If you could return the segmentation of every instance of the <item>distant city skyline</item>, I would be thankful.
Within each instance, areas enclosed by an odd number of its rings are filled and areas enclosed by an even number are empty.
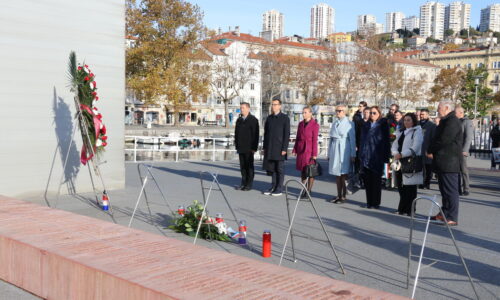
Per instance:
[[[335,8],[335,32],[346,32],[355,31],[357,27],[357,16],[365,14],[372,14],[385,26],[386,13],[393,12],[401,12],[408,16],[414,15],[418,17],[420,13],[420,6],[428,1],[411,2],[407,1],[383,1],[355,0],[339,2],[333,1],[322,1],[300,0],[292,1],[278,0],[270,1],[256,0],[252,1],[236,0],[187,0],[191,3],[197,4],[204,13],[204,23],[208,28],[216,30],[220,27],[223,31],[228,31],[229,27],[239,26],[242,32],[258,36],[262,28],[262,14],[267,10],[275,9],[284,14],[285,24],[285,36],[296,34],[306,37],[310,36],[310,11],[313,6],[320,3],[325,3]],[[471,26],[475,27],[479,25],[481,10],[492,4],[500,2],[481,0],[462,1],[472,5],[471,12]],[[446,5],[456,1],[438,1]]]

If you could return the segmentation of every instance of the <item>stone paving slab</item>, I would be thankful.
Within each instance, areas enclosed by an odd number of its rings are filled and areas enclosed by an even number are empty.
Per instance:
[[[327,202],[334,194],[336,190],[333,177],[326,175],[317,180],[312,195],[346,270],[346,275],[342,274],[327,244],[313,239],[296,238],[297,262],[292,262],[290,248],[286,252],[284,266],[408,297],[409,292],[406,288],[406,269],[408,249],[409,218],[390,213],[398,206],[398,191],[384,191],[381,210],[368,210],[360,207],[365,201],[364,189],[350,196],[346,205],[335,205]],[[201,200],[199,171],[210,171],[219,173],[219,180],[239,219],[247,219],[251,249],[244,248],[232,243],[198,241],[200,245],[274,264],[278,264],[288,222],[284,197],[266,197],[260,192],[269,188],[270,178],[260,171],[258,161],[254,190],[247,192],[236,191],[233,187],[239,184],[239,170],[237,161],[217,162],[194,162],[158,163],[152,170],[166,196],[171,209],[176,209],[177,205],[188,205],[194,200]],[[488,160],[470,160],[472,194],[461,198],[459,226],[453,229],[458,243],[467,262],[481,299],[497,299],[500,294],[500,196],[500,172],[487,172]],[[474,295],[446,230],[442,226],[431,225],[422,271],[416,295],[416,299],[474,299]],[[62,197],[58,208],[118,224],[128,224],[140,189],[137,165],[129,162],[126,166],[127,174],[127,189],[109,192],[114,206],[114,218],[94,207],[92,195],[87,194]],[[143,197],[133,224],[134,228],[192,243],[192,238],[174,232],[165,228],[172,222],[172,213],[163,201],[159,193],[152,184],[146,188],[147,202]],[[296,221],[295,232],[319,239],[325,239],[310,207],[302,203]],[[223,212],[230,226],[237,227],[236,223],[228,219],[230,214],[221,197],[214,193],[209,206],[210,215]],[[261,257],[261,236],[264,229],[272,230],[273,246],[273,257],[266,259]],[[417,223],[414,249],[416,255],[422,241],[423,223]],[[294,160],[286,162],[287,179],[298,178],[298,172],[294,170]],[[423,195],[438,195],[437,186],[434,181],[431,190],[418,191]],[[416,210],[421,218],[429,210],[421,204]],[[28,199],[41,204],[45,203],[45,199]],[[412,264],[412,275],[416,270],[416,260]],[[53,196],[48,196],[47,201],[53,204]],[[325,168],[327,161],[320,161]],[[439,263],[433,263],[432,259],[438,259]],[[297,192],[297,188],[293,186],[292,191]]]
[[[0,197],[0,278],[46,299],[152,299],[355,299],[406,299],[399,296],[340,281],[247,258],[177,240],[98,220],[17,200]]]

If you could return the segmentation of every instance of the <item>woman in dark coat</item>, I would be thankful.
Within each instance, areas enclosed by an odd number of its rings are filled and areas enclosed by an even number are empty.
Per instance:
[[[361,171],[365,186],[367,201],[367,208],[379,208],[381,201],[381,194],[382,186],[381,186],[384,164],[389,162],[390,154],[390,149],[389,128],[388,121],[382,117],[381,112],[378,106],[374,106],[370,108],[370,117],[369,121],[365,123],[362,129],[360,149]]]
[[[303,120],[299,123],[296,136],[296,140],[292,154],[297,156],[296,163],[296,169],[301,172],[302,183],[306,184],[307,177],[305,173],[305,167],[313,162],[317,158],[318,150],[318,135],[320,126],[312,117],[312,111],[310,107],[303,107]],[[309,192],[311,192],[314,181],[312,177],[308,179],[307,186]]]

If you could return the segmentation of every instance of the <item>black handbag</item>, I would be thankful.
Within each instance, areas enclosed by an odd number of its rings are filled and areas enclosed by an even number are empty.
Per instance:
[[[413,150],[414,149],[409,149],[411,150],[413,155],[408,157],[405,157],[400,159],[401,165],[401,172],[404,174],[421,172],[423,169],[423,160],[422,156],[417,156]]]
[[[315,160],[311,159],[312,163],[307,165],[304,167],[305,175],[306,177],[310,177],[312,178],[323,175],[322,174],[322,168],[320,164]]]

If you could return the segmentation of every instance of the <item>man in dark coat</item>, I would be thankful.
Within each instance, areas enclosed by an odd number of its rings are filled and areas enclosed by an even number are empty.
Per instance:
[[[435,134],[436,126],[429,118],[429,113],[428,109],[420,109],[420,125],[422,129],[424,138],[423,140],[421,152],[422,154],[424,166],[424,184],[419,188],[425,188],[430,189],[430,182],[432,178],[433,171],[432,166],[432,159],[426,156],[426,154]]]
[[[351,178],[348,189],[352,187],[356,188],[361,188],[361,181],[358,175],[360,171],[359,148],[360,150],[361,134],[362,128],[365,122],[363,113],[367,106],[367,102],[361,101],[358,106],[358,109],[354,115],[352,120],[353,120],[355,126],[356,146],[356,159],[354,165],[355,170],[353,171],[355,175]]]
[[[458,221],[459,207],[459,178],[463,141],[463,134],[460,120],[456,116],[454,110],[454,103],[450,101],[440,101],[438,108],[438,112],[441,119],[432,142],[428,149],[428,157],[433,159],[433,166],[438,175],[438,182],[440,191],[442,198],[442,209],[449,226],[456,226]],[[431,219],[444,221],[444,217],[438,214]]]
[[[243,101],[240,106],[241,114],[236,123],[235,130],[235,147],[239,155],[240,167],[242,177],[241,184],[237,189],[245,191],[251,190],[254,177],[254,154],[257,150],[259,141],[259,125],[258,121],[250,112],[250,105]]]
[[[264,157],[263,168],[268,172],[272,174],[272,187],[263,194],[277,196],[282,195],[284,176],[284,162],[287,157],[287,150],[289,145],[290,129],[290,121],[287,115],[281,112],[281,100],[272,100],[272,114],[266,119],[265,126],[263,146]]]
[[[469,155],[470,148],[473,138],[473,126],[472,121],[467,118],[464,111],[463,107],[459,106],[455,109],[456,116],[461,121],[461,125],[463,133],[462,156],[461,165],[461,169],[459,183],[459,193],[466,196],[469,195],[469,184],[470,180],[469,177],[469,173],[467,163],[467,159]]]

